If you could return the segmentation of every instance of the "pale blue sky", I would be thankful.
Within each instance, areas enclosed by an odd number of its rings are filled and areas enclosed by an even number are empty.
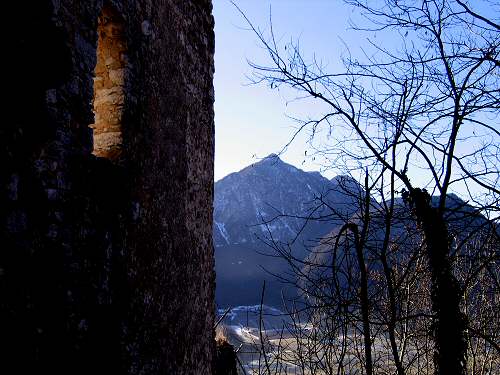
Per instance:
[[[214,10],[216,43],[215,66],[215,114],[216,134],[215,181],[228,174],[237,171],[271,153],[280,152],[290,139],[297,124],[289,116],[302,119],[313,117],[322,112],[316,101],[289,101],[296,97],[296,93],[288,89],[272,90],[264,84],[252,85],[249,78],[253,73],[248,61],[267,66],[270,60],[254,32],[250,31],[247,23],[230,0],[213,0]],[[348,46],[353,56],[362,56],[361,49],[368,46],[367,38],[377,44],[390,49],[397,48],[401,40],[389,31],[385,33],[361,32],[352,30],[349,26],[350,18],[360,16],[341,0],[233,0],[255,27],[269,35],[270,15],[271,11],[274,35],[281,46],[290,41],[299,42],[301,53],[305,58],[315,57],[321,61],[325,71],[332,72],[341,71],[340,58]],[[304,132],[281,156],[283,160],[305,170],[315,170],[330,178],[343,170],[322,169],[320,164],[310,156],[312,152],[306,142],[308,134]],[[432,176],[420,167],[417,160],[409,176],[417,186],[426,187]],[[476,10],[488,15],[500,6],[485,0],[472,2]],[[468,154],[474,147],[463,141],[457,148],[458,154]],[[459,182],[449,191],[467,196],[466,186]],[[495,128],[498,121],[498,113],[488,120]],[[466,136],[472,134],[475,128],[470,125],[464,131]],[[316,136],[316,140],[325,138]]]
[[[248,65],[247,59],[257,62],[266,62],[266,56],[258,42],[254,33],[248,30],[243,18],[229,0],[214,0],[215,30],[216,34],[215,77],[216,150],[215,171],[215,181],[232,172],[237,171],[270,153],[277,152],[286,144],[296,124],[286,116],[303,115],[310,110],[305,103],[287,103],[283,95],[262,85],[250,85],[247,76],[253,72]],[[271,7],[274,30],[277,36],[287,41],[291,38],[299,38],[305,53],[316,53],[324,59],[333,62],[338,61],[340,51],[344,48],[339,36],[346,41],[356,39],[353,31],[347,33],[349,10],[340,0],[236,0],[238,6],[256,26],[265,29],[269,28],[269,15]],[[306,147],[304,134],[281,158],[306,170],[319,170],[320,166],[308,159],[303,164]]]

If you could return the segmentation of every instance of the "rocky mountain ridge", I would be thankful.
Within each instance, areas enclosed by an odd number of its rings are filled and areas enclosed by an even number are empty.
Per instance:
[[[355,209],[355,204],[362,189],[356,181],[346,176],[339,176],[329,181],[318,172],[306,172],[284,162],[276,154],[271,154],[259,162],[247,167],[240,171],[229,175],[215,183],[214,216],[214,242],[216,247],[241,244],[256,243],[263,238],[271,238],[283,242],[296,240],[298,236],[305,240],[310,240],[326,233],[331,229],[331,224],[326,222],[337,214],[341,216],[350,215]],[[318,222],[318,218],[324,218]]]
[[[287,248],[298,258],[304,259],[312,248],[339,223],[352,215],[357,210],[359,197],[363,190],[355,180],[346,176],[339,176],[329,180],[317,172],[306,172],[284,162],[274,153],[260,161],[222,179],[215,184],[214,214],[213,235],[216,255],[217,295],[217,302],[222,306],[250,305],[258,303],[263,280],[267,283],[267,301],[276,307],[280,305],[282,287],[271,274],[280,274],[289,271],[287,263],[278,257],[269,256],[274,252],[265,243],[279,243]]]
[[[274,153],[260,161],[222,179],[215,184],[214,214],[213,232],[216,257],[217,291],[217,302],[223,306],[251,305],[259,303],[262,283],[266,279],[266,303],[276,307],[281,306],[283,285],[277,282],[274,275],[290,274],[290,264],[281,256],[277,256],[276,248],[284,249],[287,254],[298,261],[312,261],[318,265],[331,263],[328,247],[341,225],[349,220],[355,222],[360,219],[356,217],[364,191],[357,181],[347,176],[338,176],[329,180],[317,172],[306,172],[284,162]],[[463,237],[469,233],[479,230],[489,222],[473,208],[454,194],[449,194],[446,216],[451,234],[461,233]],[[396,198],[397,220],[391,225],[391,240],[401,244],[421,241],[415,230],[408,230],[416,226],[408,209],[401,199]],[[382,214],[382,205],[372,199],[371,209],[372,217],[368,241],[375,247],[384,238],[385,224]],[[433,197],[433,202],[437,202],[438,197]]]

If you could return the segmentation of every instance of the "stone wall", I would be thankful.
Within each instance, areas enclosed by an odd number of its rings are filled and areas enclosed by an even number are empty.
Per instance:
[[[3,165],[0,171],[0,373],[14,365],[17,373],[40,372],[74,374],[104,373],[123,374],[211,374],[213,369],[214,269],[211,232],[213,181],[213,67],[214,39],[210,0],[127,0],[103,2],[96,0],[41,0],[30,4],[14,3],[12,14],[22,15],[22,27],[17,27],[6,47],[10,54],[5,91],[9,93],[0,130],[0,159]],[[100,68],[98,53],[98,27],[103,8],[112,10],[122,20],[120,33],[126,48],[126,74],[111,76],[124,66]],[[102,69],[116,89],[123,90],[122,101],[115,101],[108,112],[101,110]],[[113,139],[109,144],[99,138]]]
[[[104,6],[98,19],[97,32],[98,36],[97,49],[97,60],[94,72],[94,94],[93,101],[94,123],[90,126],[93,130],[93,154],[99,157],[103,157],[113,160],[118,160],[121,154],[122,138],[122,131],[121,127],[126,86],[125,81],[128,77],[129,65],[127,52],[126,39],[124,32],[124,21],[112,6]]]

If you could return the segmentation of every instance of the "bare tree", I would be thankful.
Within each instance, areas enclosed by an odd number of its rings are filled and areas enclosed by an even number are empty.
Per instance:
[[[363,367],[366,373],[430,374],[434,372],[433,359],[434,343],[429,334],[434,316],[431,306],[430,289],[431,274],[426,259],[425,245],[410,212],[401,202],[389,199],[379,202],[367,198],[386,183],[381,178],[376,178],[372,184],[365,183],[365,190],[358,195],[360,209],[358,213],[345,219],[332,233],[321,240],[306,259],[297,259],[285,244],[274,241],[269,242],[275,253],[290,263],[293,274],[288,280],[302,290],[302,298],[288,305],[289,323],[282,329],[279,340],[270,338],[259,329],[260,342],[255,342],[259,358],[270,357],[268,361],[262,361],[264,373],[284,374],[286,370],[301,374],[318,374],[359,373]],[[469,356],[467,374],[494,374],[500,367],[500,354],[498,350],[499,324],[497,303],[500,296],[498,274],[500,258],[498,238],[493,224],[481,216],[477,216],[472,207],[455,197],[447,206],[446,219],[452,239],[454,274],[462,288],[462,307],[467,319],[467,341]],[[318,205],[331,206],[326,197],[317,196]],[[338,219],[340,215],[331,208],[332,219]]]
[[[359,31],[388,33],[400,42],[392,48],[371,44],[373,53],[357,59],[348,54],[343,58],[345,71],[328,73],[316,59],[306,60],[296,44],[278,45],[272,30],[267,37],[250,24],[269,53],[270,64],[253,64],[256,83],[267,83],[272,88],[286,86],[298,91],[301,96],[314,99],[329,108],[317,118],[304,121],[298,131],[310,128],[312,145],[319,128],[327,127],[330,145],[319,150],[320,154],[344,158],[355,155],[361,168],[369,167],[387,183],[380,185],[380,197],[389,197],[386,219],[388,226],[392,225],[395,195],[399,192],[415,219],[422,238],[430,283],[428,294],[432,308],[433,345],[435,372],[441,374],[465,374],[470,325],[461,307],[467,285],[460,285],[457,276],[461,262],[453,263],[454,243],[446,216],[449,192],[458,190],[467,194],[469,202],[477,208],[477,212],[497,221],[499,212],[500,182],[498,167],[500,163],[500,132],[498,123],[500,82],[499,78],[500,30],[496,21],[490,17],[496,4],[492,2],[482,2],[483,7],[477,11],[470,2],[455,0],[386,0],[378,2],[359,0],[345,0],[347,4],[355,7],[363,18],[353,27]],[[388,323],[391,348],[399,375],[404,372],[396,343],[394,327],[397,322],[396,295],[401,287],[394,282],[394,270],[386,263],[390,229],[380,256],[389,294],[390,315]],[[482,275],[487,268],[479,266],[475,276]],[[438,194],[437,202],[432,201],[431,194]]]

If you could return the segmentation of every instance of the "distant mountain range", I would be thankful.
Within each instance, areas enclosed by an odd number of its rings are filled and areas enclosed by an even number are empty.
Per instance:
[[[231,174],[215,183],[214,216],[214,241],[216,247],[257,243],[263,238],[272,238],[278,241],[287,242],[293,240],[309,240],[321,237],[331,229],[331,223],[323,223],[332,217],[332,207],[340,216],[350,216],[356,209],[354,205],[362,189],[354,179],[342,175],[329,181],[318,172],[306,172],[284,162],[276,154],[271,154],[259,162],[245,168],[239,172]],[[323,222],[316,219],[324,218]]]
[[[267,303],[275,306],[280,304],[282,286],[278,285],[270,273],[277,274],[288,271],[288,265],[281,259],[269,256],[271,252],[265,242],[274,241],[288,246],[293,255],[303,259],[307,254],[307,249],[315,244],[344,218],[350,217],[357,209],[357,203],[363,190],[361,186],[350,177],[342,176],[329,180],[317,172],[306,172],[284,162],[273,153],[260,161],[222,179],[215,184],[214,214],[214,225],[213,232],[216,251],[217,283],[217,301],[221,306],[251,304],[259,303],[262,281],[267,280]]]
[[[213,231],[216,259],[217,284],[216,299],[219,307],[246,305],[255,305],[260,302],[262,283],[266,280],[265,304],[281,308],[283,297],[295,297],[295,289],[277,281],[276,275],[291,275],[291,266],[268,245],[279,244],[280,251],[286,251],[287,256],[300,260],[313,260],[318,263],[330,264],[331,260],[327,246],[329,237],[334,237],[340,226],[348,220],[355,221],[364,189],[350,176],[337,176],[330,181],[317,172],[306,172],[284,162],[274,153],[260,161],[226,177],[215,183],[214,214],[214,224]],[[447,215],[450,231],[465,236],[488,224],[487,220],[454,194],[448,197],[448,211]],[[416,227],[410,214],[399,198],[395,208],[401,212],[399,221],[393,223],[391,232],[394,239],[403,242],[420,240],[408,238],[415,236],[415,231],[407,229]],[[376,213],[379,203],[372,200],[373,219],[371,224],[370,241],[375,244],[383,238],[385,222]]]

